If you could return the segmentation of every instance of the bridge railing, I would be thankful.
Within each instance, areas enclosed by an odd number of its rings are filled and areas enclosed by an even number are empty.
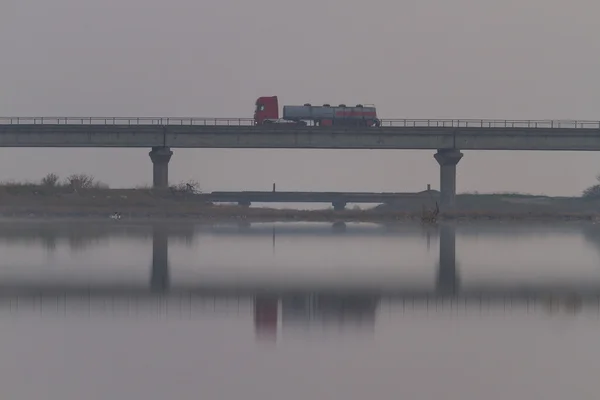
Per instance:
[[[484,119],[383,119],[380,126],[399,127],[451,127],[498,128],[577,128],[600,129],[600,121],[560,120],[506,120]]]
[[[78,125],[182,125],[195,125],[218,126],[253,126],[255,121],[251,118],[207,118],[167,117],[0,117],[0,125],[27,124]]]
[[[80,125],[84,124],[93,125],[166,125],[221,126],[253,126],[255,121],[251,118],[207,118],[185,117],[0,117],[0,125],[29,124],[39,124],[66,125],[75,124]],[[461,127],[484,128],[563,128],[600,129],[600,121],[572,120],[506,120],[484,119],[381,119],[381,127]]]

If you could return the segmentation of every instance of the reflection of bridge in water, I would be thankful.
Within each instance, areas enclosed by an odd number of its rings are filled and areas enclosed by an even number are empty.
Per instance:
[[[516,230],[510,225],[466,225],[442,224],[435,226],[405,225],[354,227],[346,229],[338,224],[332,229],[310,226],[302,227],[249,225],[212,227],[190,225],[152,224],[133,224],[127,225],[113,222],[109,224],[97,224],[90,229],[89,224],[40,225],[35,223],[10,225],[0,224],[0,241],[15,242],[22,239],[53,241],[62,238],[76,237],[81,241],[118,236],[139,237],[145,240],[152,238],[152,261],[149,283],[147,287],[131,284],[99,284],[33,282],[21,281],[0,282],[0,297],[5,296],[69,296],[138,298],[160,296],[220,297],[224,298],[239,297],[252,298],[263,295],[275,296],[279,298],[310,296],[371,296],[418,301],[450,298],[460,301],[501,300],[528,300],[555,295],[573,294],[585,299],[600,297],[600,282],[588,282],[584,284],[572,284],[563,282],[530,284],[526,285],[517,283],[483,282],[462,287],[456,259],[456,229],[463,235],[489,234],[487,230],[510,235],[515,241],[522,235],[541,235],[550,231],[567,232],[582,231],[581,225],[530,225]],[[419,234],[438,237],[439,249],[436,284],[434,288],[416,287],[408,283],[383,286],[371,284],[337,284],[285,282],[219,282],[209,280],[174,284],[170,282],[168,249],[170,240],[183,239],[189,243],[195,236],[209,235],[273,235],[273,240],[280,235],[336,235],[341,236],[364,235],[403,237]],[[582,230],[588,239],[593,237],[597,225],[589,225]]]
[[[574,308],[580,303],[591,303],[600,307],[600,281],[583,284],[571,284],[563,282],[530,284],[487,282],[462,286],[456,258],[456,233],[467,236],[483,234],[511,235],[514,240],[531,235],[582,232],[587,240],[594,243],[600,242],[600,228],[595,225],[528,225],[516,230],[514,225],[464,225],[442,224],[434,226],[409,225],[371,226],[364,227],[337,223],[328,229],[321,226],[257,225],[244,224],[218,227],[160,224],[123,224],[118,222],[91,226],[84,224],[36,224],[0,225],[0,241],[9,242],[40,239],[45,243],[55,243],[59,239],[67,239],[72,246],[79,246],[106,238],[122,237],[152,240],[152,261],[148,285],[118,284],[90,284],[62,282],[0,281],[0,307],[7,301],[77,299],[148,302],[153,299],[163,301],[208,303],[251,300],[257,338],[276,339],[279,329],[294,328],[328,327],[372,330],[375,324],[377,312],[384,300],[389,304],[436,305],[447,303],[466,306],[498,303],[523,304],[535,306],[536,302],[546,306],[556,296]],[[347,284],[300,283],[291,281],[273,283],[263,282],[219,282],[210,280],[172,284],[169,275],[169,241],[180,240],[191,243],[193,238],[202,235],[272,236],[274,245],[277,236],[361,236],[414,237],[418,235],[438,238],[439,252],[435,287],[424,288],[402,283],[384,287],[359,283]]]
[[[280,297],[264,295],[258,295],[253,299],[255,332],[258,338],[273,339],[277,338],[280,318],[282,328],[305,328],[309,329],[313,327],[358,328],[366,328],[370,330],[374,328],[380,298],[376,295],[350,296],[330,294],[331,295],[300,294]]]

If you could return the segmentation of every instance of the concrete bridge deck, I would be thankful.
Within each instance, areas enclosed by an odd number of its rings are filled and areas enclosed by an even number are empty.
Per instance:
[[[553,120],[419,119],[383,119],[380,127],[353,128],[301,126],[290,124],[276,124],[255,127],[253,119],[235,118],[187,118],[51,117],[0,117],[0,147],[68,147],[72,148],[91,147],[152,148],[150,155],[153,165],[153,183],[156,188],[168,188],[168,164],[173,154],[171,148],[303,149],[393,149],[438,150],[434,157],[440,166],[440,206],[442,211],[454,207],[456,187],[456,167],[463,155],[462,150],[527,150],[550,151],[600,151],[600,121]]]
[[[587,121],[507,121],[485,120],[384,120],[380,128],[349,128],[281,126],[277,124],[266,126],[253,126],[248,123],[252,120],[234,119],[189,119],[163,118],[154,119],[82,118],[41,118],[0,118],[0,147],[125,147],[216,148],[361,149],[414,149],[433,150],[444,149],[467,150],[564,150],[593,151],[600,150],[600,123]]]

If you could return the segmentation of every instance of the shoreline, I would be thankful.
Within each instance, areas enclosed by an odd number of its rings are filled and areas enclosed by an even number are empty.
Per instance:
[[[320,223],[409,223],[430,224],[456,222],[587,222],[595,223],[600,221],[600,213],[524,212],[465,211],[441,213],[432,219],[424,220],[422,213],[385,210],[346,210],[342,211],[257,208],[247,208],[236,206],[221,208],[208,207],[200,211],[161,211],[154,209],[121,211],[119,219],[113,218],[114,213],[93,207],[78,206],[65,210],[58,210],[54,207],[28,207],[24,208],[0,207],[0,221],[83,221],[123,221],[156,222],[231,223],[262,223],[291,222]]]
[[[190,193],[184,190],[124,189],[93,188],[77,189],[68,186],[20,185],[0,185],[0,221],[118,221],[160,222],[174,223],[237,224],[289,222],[322,223],[432,224],[457,222],[528,223],[600,222],[600,200],[570,197],[555,197],[508,193],[476,194],[457,194],[455,211],[449,212],[438,212],[435,198],[423,197],[391,200],[387,203],[363,209],[357,206],[340,210],[329,208],[317,209],[250,207],[242,205],[211,203],[203,193]]]

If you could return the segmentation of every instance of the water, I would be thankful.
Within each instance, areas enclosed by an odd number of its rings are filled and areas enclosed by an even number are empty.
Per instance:
[[[0,384],[7,399],[240,399],[433,399],[595,399],[598,388],[600,310],[600,226],[589,224],[486,224],[434,227],[406,226],[291,224],[209,227],[129,224],[122,220],[108,224],[0,224],[0,321],[3,339],[0,343]],[[555,310],[551,299],[562,299]],[[576,298],[570,309],[567,299]]]

